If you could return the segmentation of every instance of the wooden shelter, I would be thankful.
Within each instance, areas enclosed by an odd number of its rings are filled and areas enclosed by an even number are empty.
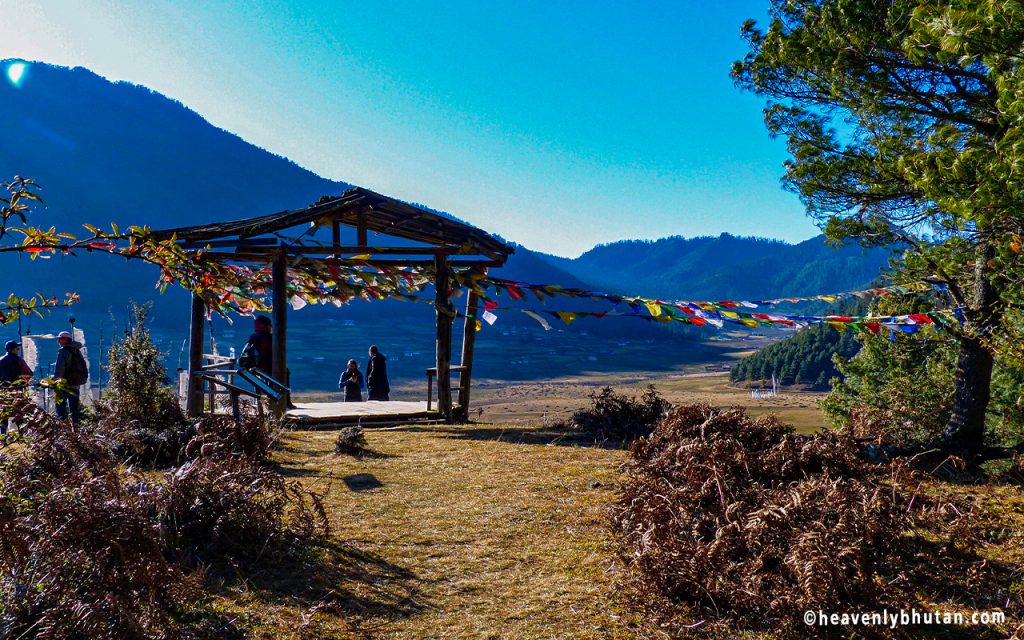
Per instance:
[[[286,383],[288,302],[286,288],[289,263],[298,257],[331,259],[358,255],[368,265],[378,267],[425,267],[434,274],[436,331],[436,360],[433,372],[437,380],[437,405],[427,413],[450,422],[467,417],[471,386],[473,354],[479,298],[473,291],[467,296],[460,365],[452,368],[452,333],[455,316],[449,297],[450,269],[482,270],[503,265],[514,248],[473,226],[361,188],[353,188],[336,197],[325,197],[309,207],[245,219],[154,231],[156,239],[175,238],[184,249],[208,249],[205,257],[219,261],[272,267],[273,378]],[[204,323],[207,313],[205,302],[193,295],[190,331],[188,413],[197,416],[203,412]],[[282,231],[304,227],[331,228],[331,241],[311,244],[283,236]],[[341,227],[356,229],[356,245],[341,246]],[[391,246],[368,245],[369,232],[388,236]],[[453,369],[460,373],[457,403],[453,401],[451,375]],[[274,405],[280,414],[285,413],[286,395]],[[345,423],[345,415],[336,415],[334,423]],[[407,413],[408,405],[398,409]],[[386,415],[387,407],[377,411]],[[352,406],[353,415],[361,415]],[[237,400],[237,389],[232,397]]]

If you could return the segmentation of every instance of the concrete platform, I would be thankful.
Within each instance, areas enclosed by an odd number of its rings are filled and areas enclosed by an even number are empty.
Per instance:
[[[366,401],[362,402],[309,403],[295,402],[296,408],[287,410],[285,420],[298,428],[327,428],[354,425],[378,426],[405,422],[440,421],[442,416],[436,409],[436,403],[429,412],[425,401]]]

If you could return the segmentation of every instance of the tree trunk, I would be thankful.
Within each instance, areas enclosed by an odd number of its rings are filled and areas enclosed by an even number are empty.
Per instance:
[[[950,451],[971,456],[982,449],[985,429],[985,419],[990,396],[990,388],[993,366],[993,356],[977,338],[970,337],[961,341],[955,376],[955,388],[952,412],[944,428],[943,439],[943,447]]]
[[[985,420],[989,401],[994,359],[992,353],[984,344],[982,337],[989,334],[999,315],[998,295],[990,280],[988,263],[994,256],[995,247],[983,240],[976,251],[973,299],[965,328],[965,336],[961,339],[955,376],[955,387],[952,411],[943,431],[943,448],[960,455],[973,456],[984,448]]]

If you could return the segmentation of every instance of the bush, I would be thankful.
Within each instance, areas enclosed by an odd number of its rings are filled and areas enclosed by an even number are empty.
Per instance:
[[[103,401],[99,406],[100,423],[117,439],[119,457],[154,464],[175,461],[184,442],[185,419],[174,391],[170,388],[166,370],[162,363],[162,354],[153,342],[146,324],[148,305],[133,305],[135,323],[130,333],[120,342],[112,346],[109,352],[109,382]]]
[[[846,610],[857,604],[877,606],[888,594],[878,571],[910,522],[902,496],[872,481],[853,443],[832,432],[802,438],[771,416],[754,420],[741,411],[694,405],[674,409],[649,438],[640,438],[631,447],[621,495],[612,509],[612,526],[619,540],[619,553],[632,577],[635,604],[661,619],[677,620],[690,614],[729,622],[745,629],[800,629],[799,613],[809,609]]]
[[[235,633],[232,623],[213,622],[203,603],[204,572],[195,568],[212,560],[255,561],[267,549],[287,548],[327,535],[327,517],[320,498],[262,464],[272,439],[264,424],[252,420],[232,427],[219,417],[202,422],[189,448],[197,457],[178,469],[145,477],[122,466],[115,452],[120,443],[104,429],[62,423],[33,406],[24,392],[0,389],[0,419],[13,418],[22,428],[22,435],[9,435],[0,440],[0,637],[127,639],[221,637]]]
[[[191,610],[201,589],[202,574],[187,576],[181,568],[168,561],[154,504],[152,486],[119,467],[110,441],[85,428],[57,421],[38,410],[26,407],[17,420],[30,427],[17,447],[9,448],[0,459],[0,632],[3,637],[50,638],[180,638],[179,616]]]
[[[205,563],[224,558],[246,561],[256,560],[267,548],[280,548],[303,540],[328,535],[328,519],[320,496],[304,490],[298,482],[289,482],[271,468],[255,465],[249,459],[209,457],[192,460],[170,473],[159,500],[162,523],[168,539],[168,548],[190,562],[198,561]]]
[[[339,433],[335,445],[335,451],[339,454],[348,454],[357,455],[366,451],[367,444],[362,427],[355,426],[343,428]]]
[[[669,402],[660,397],[653,385],[649,385],[640,398],[615,393],[610,387],[606,387],[599,392],[590,394],[592,404],[590,408],[575,412],[570,420],[569,426],[593,436],[600,441],[610,441],[627,444],[640,437],[650,435],[657,423],[671,407]]]
[[[229,416],[216,415],[202,417],[191,427],[189,440],[183,449],[185,458],[194,459],[199,457],[236,458],[244,458],[255,463],[264,463],[269,459],[271,450],[277,439],[282,427],[270,419],[254,415],[243,415],[238,421]]]

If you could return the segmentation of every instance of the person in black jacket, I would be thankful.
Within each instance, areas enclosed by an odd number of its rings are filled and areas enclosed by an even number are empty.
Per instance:
[[[254,332],[249,338],[243,351],[248,350],[254,353],[256,357],[255,367],[268,375],[272,375],[272,363],[273,359],[272,350],[272,335],[271,331],[272,327],[271,319],[266,316],[258,316],[255,320]]]
[[[339,382],[339,387],[345,391],[345,402],[362,402],[362,396],[361,391],[363,387],[363,374],[358,368],[358,364],[356,360],[352,359],[347,362],[347,368],[341,375]]]
[[[5,346],[5,353],[0,359],[0,386],[8,386],[13,385],[21,381],[27,382],[33,373],[25,361],[20,355],[19,352],[21,345],[15,341],[8,341]]]
[[[372,345],[369,349],[369,359],[366,370],[366,384],[368,392],[367,400],[388,401],[390,388],[388,381],[386,359],[384,355],[380,353],[377,345]]]
[[[18,352],[21,346],[17,341],[8,341],[5,346],[5,353],[0,359],[0,388],[18,385],[23,386],[28,382],[32,374],[31,370]],[[0,434],[6,434],[9,420],[0,417]]]

